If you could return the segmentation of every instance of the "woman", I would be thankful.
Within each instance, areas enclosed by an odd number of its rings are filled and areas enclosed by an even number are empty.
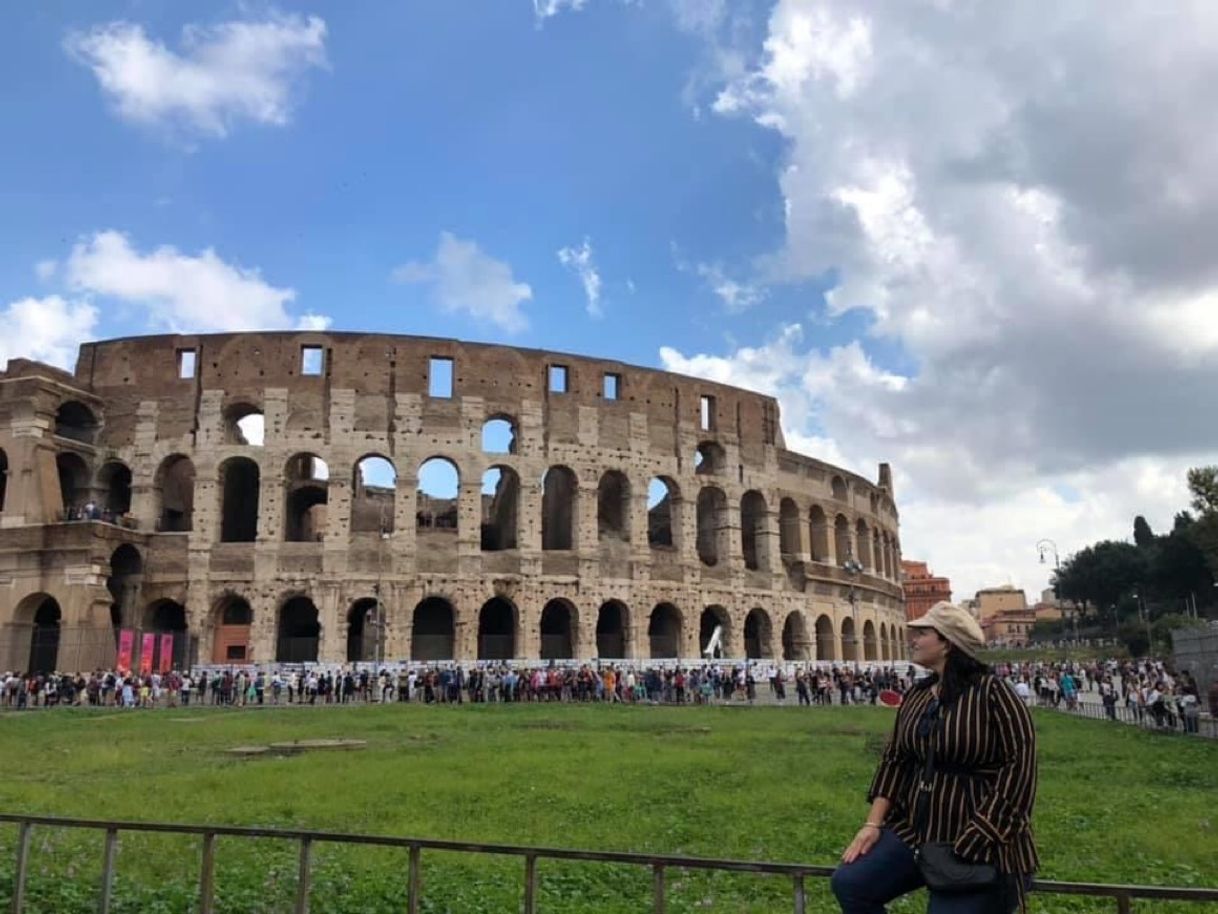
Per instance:
[[[991,674],[979,658],[985,642],[980,627],[966,610],[942,601],[909,625],[912,661],[934,673],[907,692],[869,792],[871,808],[864,824],[842,856],[843,861],[830,882],[844,914],[883,914],[885,903],[926,884],[915,853],[926,842],[949,842],[956,856],[967,863],[991,863],[999,874],[993,887],[966,892],[931,891],[928,914],[1008,914],[1022,902],[1024,889],[1038,862],[1029,826],[1036,786],[1035,735],[1027,709],[1008,685]],[[933,750],[931,766],[927,765],[928,747]]]

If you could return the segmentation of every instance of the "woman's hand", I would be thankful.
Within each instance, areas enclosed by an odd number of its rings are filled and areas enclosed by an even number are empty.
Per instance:
[[[858,858],[867,854],[874,846],[878,842],[881,832],[879,828],[872,825],[866,825],[860,829],[851,843],[842,854],[842,861],[847,864],[854,862]]]

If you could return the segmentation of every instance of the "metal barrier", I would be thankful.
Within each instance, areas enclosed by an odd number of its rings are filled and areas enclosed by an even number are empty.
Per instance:
[[[1158,719],[1146,708],[1135,710],[1123,704],[1115,705],[1110,715],[1102,704],[1079,700],[1073,709],[1067,708],[1064,701],[1055,707],[1037,703],[1039,707],[1047,707],[1060,712],[1090,719],[1103,720],[1135,726],[1156,732],[1175,733],[1213,739],[1218,738],[1218,720],[1211,717],[1198,715],[1190,723],[1173,705]]]
[[[794,914],[806,914],[806,879],[831,877],[835,867],[618,852],[603,852],[286,829],[73,819],[64,817],[0,814],[0,821],[18,825],[11,903],[11,914],[23,913],[26,875],[29,869],[30,843],[33,826],[101,831],[104,835],[102,876],[99,891],[99,914],[110,914],[119,832],[162,833],[196,835],[202,839],[197,914],[215,914],[215,845],[218,837],[277,839],[299,843],[294,913],[305,914],[309,911],[313,845],[329,843],[408,849],[407,912],[418,914],[422,892],[422,850],[428,850],[521,857],[524,863],[523,914],[536,914],[540,880],[537,864],[542,859],[623,864],[649,868],[652,872],[652,910],[658,914],[665,913],[668,870],[708,870],[781,876],[792,882]],[[1061,882],[1036,880],[1032,891],[1045,894],[1074,895],[1113,899],[1118,914],[1131,914],[1133,900],[1179,901],[1193,903],[1218,903],[1218,889]]]

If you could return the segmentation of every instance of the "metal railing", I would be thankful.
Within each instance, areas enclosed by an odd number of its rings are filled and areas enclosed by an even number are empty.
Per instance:
[[[1190,719],[1179,711],[1174,702],[1157,718],[1149,708],[1134,709],[1122,703],[1113,707],[1110,714],[1102,704],[1079,700],[1071,710],[1063,700],[1056,707],[1042,704],[1036,705],[1063,713],[1095,720],[1106,720],[1158,732],[1173,732],[1218,740],[1218,719],[1198,714]]]
[[[197,913],[215,913],[215,862],[218,837],[289,840],[298,843],[297,874],[293,913],[306,914],[310,911],[313,847],[323,843],[372,846],[406,849],[409,854],[407,874],[407,913],[418,914],[422,892],[422,851],[426,850],[517,857],[524,863],[523,914],[536,914],[540,885],[539,860],[579,861],[631,865],[652,870],[652,911],[663,914],[667,906],[667,878],[669,870],[706,870],[786,877],[792,884],[794,914],[807,914],[807,879],[828,879],[835,867],[618,852],[605,852],[288,829],[95,820],[0,813],[0,821],[17,825],[16,860],[12,882],[11,913],[23,914],[26,877],[29,870],[31,837],[34,826],[101,831],[104,835],[102,872],[99,889],[99,914],[110,914],[120,832],[194,835],[201,838]],[[1086,896],[1111,899],[1118,914],[1130,914],[1134,900],[1175,901],[1193,903],[1218,903],[1218,889],[1064,882],[1036,880],[1032,891],[1044,894]]]

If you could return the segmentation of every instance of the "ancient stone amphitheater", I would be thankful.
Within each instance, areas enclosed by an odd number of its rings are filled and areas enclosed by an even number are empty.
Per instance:
[[[73,671],[113,665],[120,636],[157,668],[195,663],[541,658],[697,658],[717,631],[723,657],[883,661],[905,656],[897,514],[887,465],[873,481],[785,448],[774,399],[736,388],[594,358],[441,339],[350,333],[289,332],[129,338],[84,344],[74,374],[16,358],[0,376],[0,657],[5,668]]]

